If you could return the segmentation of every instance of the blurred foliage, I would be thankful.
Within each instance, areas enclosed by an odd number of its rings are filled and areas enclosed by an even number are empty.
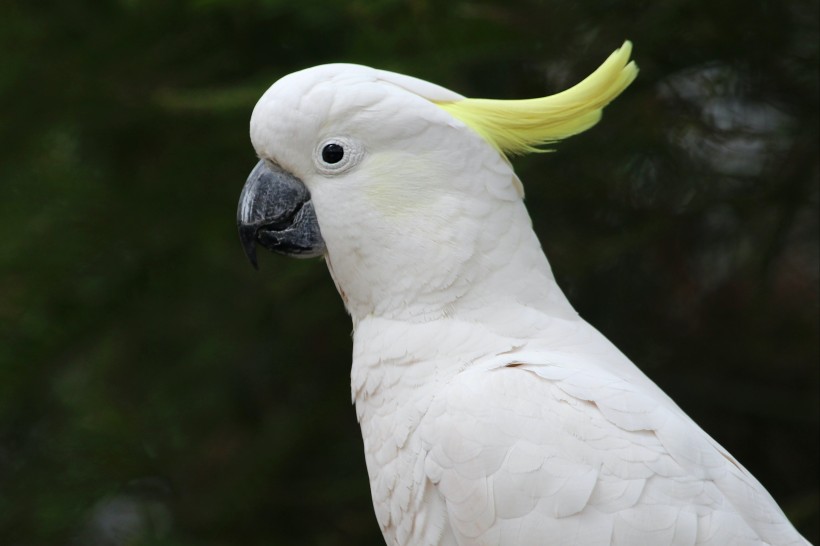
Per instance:
[[[2,545],[105,544],[242,545],[383,544],[372,512],[359,432],[349,400],[350,324],[322,263],[263,256],[261,274],[248,267],[235,234],[234,215],[239,191],[255,160],[247,135],[248,118],[255,101],[272,81],[295,69],[330,61],[358,62],[415,75],[472,96],[519,98],[553,93],[581,79],[626,38],[632,39],[641,74],[593,131],[561,144],[557,153],[516,159],[535,225],[560,282],[581,313],[604,332],[761,480],[808,539],[818,541],[818,12],[816,1],[489,0],[438,2],[427,0],[247,0],[0,2],[0,535]]]

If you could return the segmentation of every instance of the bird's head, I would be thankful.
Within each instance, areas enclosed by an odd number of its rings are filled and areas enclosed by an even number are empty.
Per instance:
[[[424,300],[459,299],[487,264],[479,263],[491,246],[506,242],[511,226],[530,223],[521,204],[522,189],[505,155],[533,151],[537,146],[583,131],[598,121],[602,107],[620,93],[632,80],[636,72],[627,43],[581,84],[558,95],[526,101],[501,101],[469,99],[431,83],[394,73],[348,64],[324,65],[293,73],[277,81],[262,97],[252,113],[250,133],[259,160],[241,193],[237,222],[245,252],[256,266],[256,244],[282,254],[300,257],[324,256],[353,317]]]

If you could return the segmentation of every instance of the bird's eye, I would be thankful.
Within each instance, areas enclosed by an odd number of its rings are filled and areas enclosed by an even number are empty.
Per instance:
[[[314,163],[320,173],[329,176],[337,176],[346,172],[358,164],[363,157],[365,149],[362,142],[356,139],[340,135],[335,136],[322,140],[315,149],[314,156]]]
[[[340,144],[336,143],[328,143],[323,147],[322,152],[322,158],[326,163],[331,164],[335,164],[339,162],[343,159],[344,155],[344,148]]]

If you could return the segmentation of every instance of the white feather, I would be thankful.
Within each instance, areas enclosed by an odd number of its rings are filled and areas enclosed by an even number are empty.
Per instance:
[[[578,317],[555,282],[521,199],[520,183],[508,162],[489,144],[432,102],[458,100],[461,96],[422,80],[352,65],[326,65],[280,79],[261,99],[252,117],[251,136],[258,154],[289,170],[309,187],[326,247],[328,265],[355,324],[351,391],[361,425],[375,513],[390,546],[597,544],[806,544],[763,487],[600,333]],[[316,169],[316,144],[335,136],[355,143],[364,154],[359,165],[337,176]]]

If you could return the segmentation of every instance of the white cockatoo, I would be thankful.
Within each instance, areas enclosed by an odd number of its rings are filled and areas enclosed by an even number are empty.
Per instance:
[[[279,79],[262,97],[251,115],[250,136],[260,160],[243,188],[238,210],[239,235],[254,266],[256,244],[286,255],[323,256],[354,325],[352,395],[361,427],[375,513],[387,543],[392,546],[607,544],[663,545],[806,544],[769,494],[749,472],[695,423],[603,335],[579,317],[557,285],[524,206],[522,185],[505,155],[525,152],[591,128],[601,117],[601,110],[632,82],[637,73],[628,41],[580,84],[550,97],[517,101],[471,99],[419,79],[358,65],[329,64],[300,71]]]

